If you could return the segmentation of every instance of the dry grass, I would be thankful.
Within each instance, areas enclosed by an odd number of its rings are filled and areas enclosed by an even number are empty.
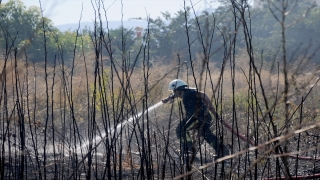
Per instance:
[[[150,68],[136,67],[130,75],[119,66],[114,66],[118,69],[112,73],[109,65],[99,66],[100,73],[95,75],[95,60],[93,56],[88,55],[85,60],[80,58],[76,60],[74,71],[69,67],[58,66],[54,67],[50,64],[45,71],[43,64],[34,66],[30,63],[27,64],[23,61],[18,61],[15,69],[14,60],[7,61],[7,66],[4,70],[4,60],[0,60],[2,83],[6,83],[7,95],[11,96],[7,108],[13,112],[16,100],[23,102],[28,102],[29,117],[36,117],[31,121],[32,127],[40,130],[44,129],[48,108],[49,116],[54,115],[56,131],[65,125],[61,118],[63,114],[72,112],[75,119],[84,130],[87,126],[92,109],[97,110],[97,116],[101,116],[103,106],[108,106],[116,110],[124,106],[124,111],[132,111],[132,104],[137,103],[137,112],[144,108],[141,100],[148,100],[149,105],[155,104],[169,95],[168,84],[172,79],[179,78],[188,82],[191,87],[196,87],[196,82],[199,89],[206,92],[212,100],[218,103],[218,110],[228,123],[233,124],[233,105],[236,108],[239,132],[251,137],[255,130],[259,129],[259,143],[262,143],[274,137],[270,137],[270,124],[266,121],[261,121],[258,127],[253,126],[254,118],[262,119],[267,113],[261,87],[265,91],[269,105],[274,103],[272,119],[280,131],[285,124],[284,113],[285,104],[289,103],[289,112],[292,116],[291,127],[292,130],[300,124],[300,116],[299,111],[301,99],[313,86],[313,90],[309,95],[308,99],[304,102],[303,119],[305,124],[319,122],[318,116],[320,109],[318,93],[319,89],[317,83],[317,70],[312,69],[311,73],[294,73],[294,70],[290,71],[290,102],[283,102],[284,77],[280,69],[279,73],[270,69],[271,65],[265,64],[260,71],[262,85],[250,67],[247,56],[241,56],[236,60],[234,80],[230,65],[226,65],[223,74],[219,63],[210,63],[208,67],[209,71],[205,70],[201,78],[201,59],[193,62],[196,70],[193,75],[189,64],[180,65],[178,77],[177,75],[178,67],[177,61],[173,61],[169,64],[155,63]],[[164,136],[172,129],[166,129],[171,106],[162,106],[156,115],[153,125],[159,129],[154,131]],[[116,169],[119,170],[119,163],[122,163],[123,170],[138,169],[140,164],[133,160],[131,152],[123,156],[115,155]],[[173,120],[179,119],[179,112],[178,107],[174,105]],[[231,132],[225,132],[227,142],[233,144],[236,140],[231,138]],[[247,79],[255,77],[255,89],[251,89]],[[97,93],[96,104],[92,104],[94,89]],[[105,84],[103,85],[97,80],[95,85],[93,80],[100,77]],[[15,87],[18,87],[21,99],[15,95]],[[16,84],[16,74],[19,74],[20,84]],[[258,104],[260,109],[258,111],[251,109]],[[99,128],[103,130],[102,122],[97,122]],[[171,127],[173,130],[178,122],[174,121]],[[120,113],[116,111],[109,111],[110,117],[114,116],[113,112]],[[103,105],[103,97],[108,101]],[[154,168],[158,168],[158,164],[153,164]],[[71,142],[63,142],[70,146]],[[261,166],[266,163],[260,161]],[[46,71],[48,75],[47,80],[45,75]],[[172,136],[169,141],[174,141]]]
[[[170,93],[167,86],[171,80],[177,78],[177,62],[172,61],[171,64],[154,63],[149,69],[135,68],[131,76],[127,76],[125,72],[119,71],[119,80],[115,72],[112,80],[110,69],[108,66],[103,67],[106,81],[106,88],[110,88],[111,84],[114,86],[115,94],[119,94],[122,88],[130,88],[131,96],[137,100],[146,95],[155,103],[159,101]],[[68,90],[72,87],[73,102],[81,112],[87,102],[85,100],[88,93],[92,95],[94,80],[94,69],[95,62],[94,58],[89,56],[86,60],[80,59],[76,60],[75,70],[71,77],[71,68],[63,68],[58,65],[55,69],[55,77],[53,85],[54,70],[52,66],[48,66],[47,71],[48,75],[47,82],[49,87],[48,94],[51,102],[51,94],[53,89],[53,96],[54,106],[57,107],[62,103],[60,97],[68,95],[63,90]],[[26,88],[27,83],[29,87],[28,92],[31,96],[29,100],[36,99],[39,109],[44,106],[46,99],[46,92],[45,71],[43,66],[33,65],[28,62],[28,68],[24,61],[17,61],[17,65],[15,70],[14,60],[7,61],[7,66],[4,71],[4,60],[0,60],[1,76],[6,75],[6,87],[9,93],[13,93],[13,88],[16,87],[15,74],[19,74],[20,82],[20,86]],[[217,96],[217,91],[214,95],[214,90],[218,87],[223,89],[222,96],[228,104],[232,97],[233,86],[232,73],[228,64],[222,74],[223,85],[218,84],[221,73],[221,68],[219,64],[211,63],[201,79],[199,71],[195,71],[193,76],[190,66],[187,69],[185,65],[180,66],[179,71],[178,78],[188,82],[191,87],[195,87],[196,80],[199,89],[206,92],[210,97]],[[240,101],[239,104],[247,104],[246,101],[249,88],[248,81],[250,74],[249,63],[248,58],[243,55],[239,57],[236,61],[234,85],[234,90]],[[262,68],[260,72],[262,85],[269,98],[273,99],[277,96],[279,102],[281,103],[284,83],[283,72],[278,72],[272,73],[270,69]],[[305,94],[314,84],[317,79],[314,72],[309,73],[291,74],[292,79],[291,84],[290,103],[293,107],[298,107],[300,99],[299,95]],[[259,99],[261,92],[259,81],[256,79],[257,93]],[[194,61],[195,69],[201,69],[201,60]],[[318,107],[311,103],[310,111],[318,111]],[[127,82],[126,87],[121,87],[120,81]],[[63,77],[62,70],[63,70],[67,77]],[[148,84],[143,83],[147,77]],[[86,79],[88,79],[89,88],[87,85]],[[112,96],[109,90],[107,95]],[[145,92],[146,88],[148,92]]]

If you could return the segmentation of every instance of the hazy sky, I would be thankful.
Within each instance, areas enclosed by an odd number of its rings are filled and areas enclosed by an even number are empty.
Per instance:
[[[123,5],[123,20],[127,20],[131,18],[141,17],[144,18],[148,17],[155,18],[162,15],[160,12],[164,12],[168,11],[172,15],[179,10],[183,8],[184,0],[117,0],[101,0],[99,1],[104,2],[104,6],[107,10],[107,16],[109,21],[121,20],[122,16],[121,9],[121,1]],[[49,18],[54,21],[54,25],[59,25],[71,23],[78,23],[80,19],[81,12],[83,7],[81,22],[92,22],[94,19],[94,9],[92,4],[100,0],[22,0],[27,7],[34,5],[39,7],[40,1],[43,11],[44,9],[44,16]],[[194,3],[195,10],[199,11],[205,7],[208,8],[214,8],[218,6],[217,0],[192,0],[193,5]],[[2,4],[7,2],[10,0],[2,0]],[[187,5],[190,5],[190,0],[186,0]]]

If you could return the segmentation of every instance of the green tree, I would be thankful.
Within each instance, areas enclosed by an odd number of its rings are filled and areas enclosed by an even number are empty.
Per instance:
[[[21,0],[11,0],[5,4],[1,4],[0,10],[0,14],[2,14],[0,23],[1,29],[1,35],[5,38],[0,39],[1,48],[5,50],[7,45],[11,45],[18,50],[18,56],[20,57],[24,56],[24,52],[27,52],[28,59],[35,62],[43,62],[46,56],[48,62],[53,62],[57,58],[62,58],[65,60],[70,60],[75,55],[74,52],[76,40],[79,35],[75,32],[61,32],[55,27],[50,19],[42,16],[40,8],[33,6],[26,8]],[[85,38],[85,47],[90,49],[88,38]],[[76,52],[81,49],[82,42],[81,44],[79,40]]]
[[[28,9],[26,9],[26,8],[22,2],[23,1],[17,0],[10,0],[8,3],[2,4],[0,9],[1,17],[1,26],[3,31],[6,31],[10,33],[10,37],[9,41],[14,39],[15,38],[17,39],[13,42],[16,47],[19,43],[20,43],[28,38],[31,40],[33,39],[35,33],[39,27],[38,26],[40,25],[41,21],[41,13],[39,8],[33,6]]]
[[[182,58],[188,54],[188,47],[186,30],[185,26],[186,22],[186,16],[188,21],[187,23],[189,27],[192,23],[192,18],[191,20],[189,11],[186,12],[181,10],[176,13],[173,18],[168,12],[162,14],[164,20],[159,17],[156,19],[150,19],[150,47],[153,51],[151,55],[155,57],[160,57],[164,58],[168,62],[175,58],[179,53]],[[190,31],[189,38],[194,40],[196,35],[195,32]]]
[[[1,45],[4,49],[8,43],[19,50],[29,47],[35,41],[40,29],[41,23],[41,12],[39,8],[33,6],[28,9],[24,5],[22,1],[18,0],[11,0],[6,3],[1,5],[0,13],[2,14],[1,18],[1,22],[2,34],[7,39],[2,39]]]
[[[287,50],[288,54],[292,54],[296,56],[303,56],[307,50],[311,54],[316,51],[314,58],[320,55],[319,52],[316,52],[317,48],[317,44],[319,44],[320,36],[319,32],[316,28],[320,26],[319,12],[320,12],[319,8],[313,8],[313,5],[311,3],[298,1],[297,5],[294,2],[296,1],[289,1],[289,7],[288,12],[290,11],[286,17],[286,42]],[[278,54],[280,43],[281,37],[280,24],[276,20],[266,4],[263,8],[259,9],[254,9],[252,12],[252,32],[255,51],[259,54],[264,50],[264,60],[273,60],[275,55]],[[279,1],[270,1],[278,6]],[[279,13],[276,9],[275,13],[278,14]]]

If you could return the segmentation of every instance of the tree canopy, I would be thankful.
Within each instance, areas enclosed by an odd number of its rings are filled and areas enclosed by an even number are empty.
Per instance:
[[[0,23],[1,31],[1,37],[0,41],[2,52],[7,52],[16,50],[19,57],[27,53],[28,59],[34,62],[44,62],[46,58],[48,62],[53,62],[57,58],[70,59],[74,54],[73,50],[75,45],[76,36],[76,32],[61,32],[55,27],[50,19],[42,16],[41,9],[35,6],[26,7],[21,0],[10,0],[10,1],[1,5],[0,10],[0,14],[2,14]]]
[[[237,20],[233,14],[238,12],[232,12],[230,1],[224,1],[223,5],[213,10],[197,12],[191,7],[187,7],[183,10],[181,10],[172,15],[167,12],[163,12],[161,17],[148,19],[147,37],[142,38],[136,37],[133,29],[126,29],[121,27],[109,30],[101,29],[106,39],[109,38],[110,43],[112,42],[112,49],[113,57],[119,59],[123,58],[123,55],[134,55],[133,52],[138,53],[143,43],[148,43],[149,56],[152,61],[160,61],[169,62],[176,58],[178,53],[183,60],[187,58],[195,59],[202,55],[203,46],[207,46],[210,61],[222,61],[224,55],[223,48],[225,42],[230,34],[234,34],[236,28],[241,32],[241,27],[236,27],[233,22]],[[34,6],[28,8],[23,4],[21,0],[12,0],[1,5],[0,12],[2,14],[0,23],[1,29],[1,35],[0,42],[3,53],[10,47],[14,48],[21,52],[26,51],[29,56],[29,59],[35,62],[42,62],[47,56],[47,60],[52,62],[54,58],[72,59],[77,51],[75,45],[77,44],[76,39],[80,37],[85,39],[83,46],[89,51],[92,49],[92,42],[95,30],[83,29],[82,33],[72,32],[61,32],[55,27],[50,19],[43,17],[39,8]],[[292,9],[286,20],[288,26],[286,32],[288,53],[294,54],[299,57],[307,51],[310,53],[316,52],[313,57],[311,59],[315,60],[320,54],[316,51],[320,40],[320,32],[317,27],[320,27],[320,9],[308,3],[303,3],[298,1],[298,4],[293,4]],[[245,16],[251,20],[250,28],[255,52],[259,54],[264,51],[264,60],[272,60],[277,52],[280,42],[280,26],[275,17],[278,12],[271,13],[273,7],[269,8],[268,3],[262,8],[250,9]],[[242,51],[245,46],[243,39],[243,33],[237,33],[237,53]],[[104,51],[103,55],[109,55],[110,52]],[[48,51],[44,53],[44,43]],[[270,1],[276,5],[278,1]]]

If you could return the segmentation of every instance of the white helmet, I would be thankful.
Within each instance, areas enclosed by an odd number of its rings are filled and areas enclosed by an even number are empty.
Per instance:
[[[181,89],[185,89],[187,86],[187,84],[183,81],[179,79],[176,79],[174,80],[169,83],[169,90],[173,91],[174,90]]]

